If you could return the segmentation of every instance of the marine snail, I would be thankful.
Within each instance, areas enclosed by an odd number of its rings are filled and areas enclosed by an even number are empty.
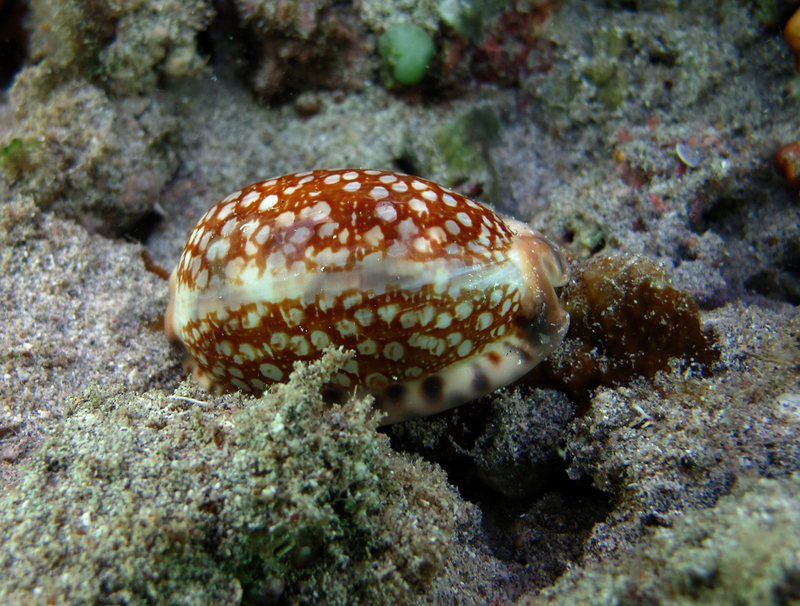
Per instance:
[[[544,237],[521,222],[498,215],[477,202],[421,178],[377,170],[340,169],[303,172],[259,182],[232,193],[207,212],[191,232],[179,262],[170,279],[170,300],[165,319],[166,336],[185,350],[185,368],[204,389],[261,392],[271,384],[287,379],[295,361],[316,359],[328,345],[355,350],[356,355],[336,376],[327,396],[342,400],[352,393],[371,393],[386,414],[383,424],[426,415],[458,405],[513,382],[539,363],[560,343],[567,330],[570,316],[560,308],[554,288],[568,282],[568,267],[563,257]]]

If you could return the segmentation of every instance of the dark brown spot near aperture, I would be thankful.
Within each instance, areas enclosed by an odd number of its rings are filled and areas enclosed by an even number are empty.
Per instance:
[[[489,381],[487,375],[477,366],[473,366],[473,372],[472,387],[475,392],[480,393],[484,393],[489,391]]]
[[[431,403],[440,403],[442,396],[442,392],[443,382],[441,377],[437,375],[432,375],[423,380],[422,385],[422,392],[424,397]]]
[[[399,404],[402,400],[406,392],[405,386],[401,384],[392,384],[387,387],[385,391],[385,395],[387,400],[389,404],[395,405]]]
[[[486,354],[487,359],[493,366],[499,365],[503,358],[496,352],[493,351]]]

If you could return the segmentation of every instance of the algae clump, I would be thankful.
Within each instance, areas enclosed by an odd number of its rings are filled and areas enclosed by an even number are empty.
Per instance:
[[[434,45],[433,41],[427,32],[418,26],[411,24],[399,24],[388,28],[381,38],[378,46],[379,52],[390,69],[394,80],[403,85],[412,85],[418,83],[423,77],[434,52]]]
[[[318,390],[350,357],[332,349],[316,364],[297,365],[289,384],[277,386],[257,400],[236,394],[214,398],[186,384],[170,397],[157,390],[141,395],[91,390],[73,402],[64,420],[49,437],[18,485],[0,497],[0,566],[9,573],[0,586],[0,603],[245,604],[305,603],[336,604],[403,604],[425,591],[445,563],[454,534],[452,513],[457,497],[438,467],[392,452],[386,437],[376,433],[378,418],[369,399],[350,401],[341,406],[325,406]]]

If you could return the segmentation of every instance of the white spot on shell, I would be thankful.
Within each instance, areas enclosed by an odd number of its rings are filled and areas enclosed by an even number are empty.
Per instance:
[[[216,348],[219,353],[224,356],[230,358],[233,354],[233,344],[227,340],[223,340],[218,344]]]
[[[441,312],[437,317],[436,325],[433,327],[438,328],[448,328],[451,324],[453,319],[451,314],[447,312]]]
[[[310,347],[308,342],[305,337],[301,336],[292,336],[290,342],[289,349],[296,355],[302,357],[306,356],[310,351]]]
[[[376,200],[379,200],[388,197],[389,193],[387,189],[383,187],[379,186],[373,188],[369,193],[370,197]]]
[[[305,244],[311,235],[311,231],[306,227],[301,227],[296,229],[290,240],[293,243],[301,246]]]
[[[293,327],[298,326],[303,322],[305,318],[305,314],[302,309],[296,308],[291,308],[288,313],[284,314],[282,309],[281,311],[284,319],[288,325]]]
[[[460,232],[460,227],[455,221],[451,220],[447,220],[445,223],[445,227],[448,232],[455,236],[457,236]]]
[[[253,329],[258,327],[261,323],[261,316],[257,312],[253,311],[249,311],[245,317],[242,322],[242,327],[246,329]]]
[[[287,227],[293,224],[295,220],[295,213],[291,211],[286,211],[277,216],[275,220],[275,224],[280,227]]]
[[[221,204],[225,204],[234,200],[239,197],[240,193],[241,195],[241,190],[234,192],[229,195],[221,201]]]
[[[199,227],[194,230],[188,242],[192,246],[196,245],[198,241],[202,235],[205,231],[205,227]]]
[[[389,343],[384,347],[383,352],[384,357],[391,360],[396,361],[402,358],[404,353],[404,349],[401,344],[393,341]]]
[[[263,212],[272,208],[278,203],[278,195],[272,194],[264,198],[259,205],[258,209]]]
[[[216,220],[220,222],[225,220],[233,211],[235,207],[235,203],[231,202],[220,209],[217,215]]]
[[[259,222],[256,220],[250,220],[240,226],[240,232],[245,238],[250,238],[252,234],[259,225]]]
[[[381,390],[385,388],[388,384],[388,380],[386,376],[380,373],[372,373],[366,377],[365,382],[368,388],[375,390]]]
[[[418,323],[418,315],[416,311],[409,311],[404,313],[400,317],[400,322],[404,329],[408,329],[414,326]]]
[[[352,192],[356,191],[361,188],[361,183],[357,181],[350,181],[352,182],[346,184],[343,188],[344,190],[348,192]],[[346,174],[345,177],[346,179]]]
[[[460,322],[469,317],[473,310],[473,304],[468,301],[463,301],[456,306],[455,311],[455,316]]]
[[[493,318],[492,313],[488,312],[484,312],[479,315],[477,321],[476,327],[478,331],[482,331],[488,328],[492,324]]]
[[[449,334],[446,338],[448,346],[453,347],[461,342],[463,338],[462,334],[459,332],[455,332]]]
[[[269,236],[270,232],[270,228],[268,225],[264,225],[255,235],[255,240],[259,245],[263,245]]]
[[[357,326],[353,321],[347,320],[342,320],[336,323],[336,327],[342,337],[350,336],[359,334],[359,330]]]
[[[285,268],[286,262],[286,258],[282,253],[278,252],[274,252],[269,255],[266,264],[267,270],[276,272],[281,270]]]
[[[321,237],[330,237],[334,232],[338,226],[338,223],[330,222],[331,223],[326,223],[321,226],[317,229],[317,234]]]
[[[389,305],[378,307],[378,314],[381,319],[388,324],[395,318],[397,314],[400,310],[400,306],[396,304],[389,304]]]
[[[328,346],[330,342],[328,335],[322,331],[313,331],[310,336],[312,344],[319,350],[321,350]]]
[[[227,257],[230,247],[230,241],[226,238],[215,240],[215,242],[208,248],[207,256],[210,261],[213,261],[217,259],[224,259]]]
[[[359,375],[358,363],[352,359],[347,362],[343,368],[344,371],[350,374]]]
[[[227,221],[223,227],[220,233],[222,237],[227,237],[231,234],[238,223],[237,219],[232,219]]]
[[[376,205],[375,212],[376,215],[383,220],[390,223],[397,220],[397,212],[394,206],[391,202],[386,202],[384,203],[380,203]]]
[[[203,236],[201,241],[199,247],[198,246],[200,252],[205,251],[207,250],[209,242],[213,234],[210,232],[206,232]]]
[[[263,364],[258,368],[263,376],[274,381],[281,381],[283,378],[283,373],[280,369],[275,366],[271,364]]]
[[[240,203],[243,208],[247,208],[261,196],[260,191],[254,190],[245,195],[242,199]]]
[[[358,351],[363,355],[370,355],[374,354],[377,350],[377,346],[376,342],[370,339],[368,339],[358,344],[357,347]]]
[[[239,345],[239,352],[251,361],[256,359],[257,355],[256,349],[252,345],[244,343]]]
[[[364,234],[364,241],[368,243],[371,246],[376,247],[382,244],[384,240],[384,235],[382,230],[380,226],[377,225]]]
[[[354,314],[354,316],[359,323],[363,326],[368,326],[372,324],[374,320],[374,313],[371,309],[363,308],[359,308]]]
[[[282,332],[272,333],[270,341],[270,345],[274,346],[278,350],[282,350],[286,347],[288,340],[288,335]]]
[[[313,207],[303,209],[300,214],[300,218],[311,217],[318,220],[322,220],[330,216],[331,210],[330,206],[326,201],[321,201],[316,203]]]
[[[398,232],[403,240],[407,240],[410,236],[419,232],[419,228],[413,220],[409,218],[403,220],[398,224],[397,228]]]
[[[349,309],[354,306],[362,304],[363,298],[362,294],[357,292],[353,294],[349,295],[342,300],[342,305],[345,309]]]
[[[414,239],[413,245],[414,249],[422,253],[428,253],[432,252],[430,241],[427,238],[422,237]]]
[[[489,307],[494,308],[499,305],[503,297],[503,292],[501,288],[495,288],[492,292],[489,299]]]

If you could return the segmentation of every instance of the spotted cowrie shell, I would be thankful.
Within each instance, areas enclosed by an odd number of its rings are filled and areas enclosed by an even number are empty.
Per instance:
[[[357,352],[336,375],[326,394],[335,400],[368,393],[376,397],[376,405],[385,410],[384,424],[426,415],[459,405],[515,381],[546,357],[564,339],[570,316],[560,308],[554,288],[568,282],[568,267],[563,257],[544,237],[521,222],[500,216],[477,202],[421,178],[379,170],[340,169],[305,172],[269,179],[232,193],[207,212],[192,231],[170,281],[170,300],[165,320],[167,337],[185,350],[185,367],[202,387],[220,392],[238,389],[259,393],[273,383],[287,380],[296,360],[316,360],[329,345]]]

